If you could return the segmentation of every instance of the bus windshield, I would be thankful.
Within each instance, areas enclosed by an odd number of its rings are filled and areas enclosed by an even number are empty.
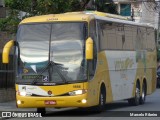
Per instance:
[[[33,81],[37,81],[35,83],[39,84],[48,83],[62,83],[67,82],[82,81],[87,79],[86,72],[86,64],[84,56],[84,44],[86,36],[86,24],[84,23],[76,22],[70,23],[72,22],[65,22],[61,23],[46,23],[28,24],[20,25],[18,30],[17,37],[17,38],[19,53],[16,54],[19,55],[19,61],[17,74],[18,78],[17,77],[17,82],[22,83],[32,83]]]

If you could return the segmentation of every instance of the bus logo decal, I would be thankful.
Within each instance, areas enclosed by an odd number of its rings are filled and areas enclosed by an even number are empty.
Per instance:
[[[119,60],[115,61],[115,70],[127,70],[128,68],[132,68],[134,63],[133,60],[133,59],[128,58],[124,60],[119,59],[121,60]]]
[[[29,72],[28,69],[23,69],[23,73],[28,73]]]
[[[48,95],[52,95],[52,91],[49,90],[48,93]]]
[[[49,77],[48,76],[44,76],[43,81],[44,82],[48,82],[49,81]]]
[[[73,85],[73,88],[81,88],[81,85]]]

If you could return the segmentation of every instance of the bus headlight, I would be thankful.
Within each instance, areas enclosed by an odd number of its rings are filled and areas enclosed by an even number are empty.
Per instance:
[[[20,96],[26,96],[26,92],[24,91],[20,92],[19,91]]]
[[[82,102],[83,103],[87,103],[87,100],[86,99],[82,99],[81,103]]]
[[[69,95],[74,96],[75,95],[79,95],[84,94],[88,91],[83,89],[81,90],[77,90],[69,92]]]
[[[32,93],[24,91],[17,91],[17,94],[21,96],[32,96]]]
[[[19,100],[17,100],[17,104],[20,105],[21,103],[21,101]]]

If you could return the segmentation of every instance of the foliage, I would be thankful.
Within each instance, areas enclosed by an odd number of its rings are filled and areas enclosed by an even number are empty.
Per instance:
[[[6,31],[11,33],[15,33],[17,29],[17,25],[19,24],[20,20],[17,15],[18,15],[19,11],[15,10],[11,10],[13,11],[10,11],[10,16],[9,16],[6,18],[4,18],[0,19],[0,31]]]
[[[54,14],[67,12],[74,11],[81,11],[94,8],[98,7],[97,8],[97,10],[100,11],[105,12],[116,13],[115,7],[111,0],[5,0],[5,6],[9,8],[9,13],[8,17],[4,19],[0,19],[0,30],[7,31],[16,32],[17,26],[20,21],[24,18],[26,17],[38,15],[50,14]],[[26,13],[24,17],[22,18],[20,16],[18,11],[22,11]],[[91,8],[87,7],[87,6],[89,2],[93,2],[92,3],[90,7]],[[109,5],[107,4],[105,3],[109,3]]]
[[[30,14],[30,15],[34,15],[51,14],[62,13],[70,11],[77,11],[84,10],[85,7],[84,6],[91,0],[80,0],[82,1],[78,0],[5,0],[6,7],[7,5],[10,9],[14,9],[26,12]]]

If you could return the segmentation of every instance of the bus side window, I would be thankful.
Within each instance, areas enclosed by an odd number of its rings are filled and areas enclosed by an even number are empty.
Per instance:
[[[97,45],[98,41],[97,43],[96,29],[96,25],[95,20],[91,20],[89,26],[89,36],[93,39],[94,43],[94,45],[93,43],[94,47],[93,50],[94,48],[93,52],[94,50],[93,55],[93,60],[88,62],[89,72],[90,78],[91,80],[93,76],[94,76],[96,68],[97,60]]]
[[[133,34],[133,30],[131,25],[124,25],[124,30],[125,40],[123,44],[123,49],[126,50],[133,50],[134,48],[133,36],[132,32]]]
[[[141,30],[139,26],[137,29],[137,36],[136,49],[138,50],[142,50],[142,44],[143,46],[142,41],[142,28]]]
[[[124,32],[124,28],[123,24],[117,24],[116,31],[116,47],[118,50],[122,50],[123,48],[123,44],[125,40]]]
[[[147,36],[146,34],[147,38],[146,36],[147,46],[146,44],[147,50],[149,50],[150,51],[154,49],[155,47],[155,40],[154,36],[155,32],[154,34],[154,30],[155,29],[149,28],[147,30]]]
[[[103,21],[99,21],[98,28],[99,26],[99,34],[98,32],[99,36],[99,45],[100,51],[106,50],[108,49],[113,50],[117,49],[116,46],[116,39],[117,41],[116,34],[116,29],[117,27],[115,23],[111,23]]]

